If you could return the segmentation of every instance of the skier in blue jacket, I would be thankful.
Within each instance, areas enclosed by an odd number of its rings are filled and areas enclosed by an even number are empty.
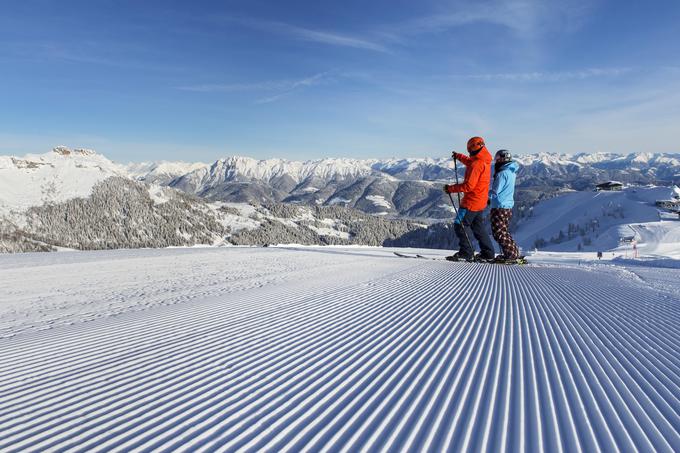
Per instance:
[[[490,195],[490,202],[491,208],[490,217],[493,237],[500,246],[503,253],[494,259],[497,262],[514,262],[520,258],[519,250],[509,231],[509,224],[512,217],[512,209],[514,205],[514,193],[516,174],[519,168],[518,164],[512,160],[512,154],[507,150],[500,150],[495,154],[494,173],[494,179]]]

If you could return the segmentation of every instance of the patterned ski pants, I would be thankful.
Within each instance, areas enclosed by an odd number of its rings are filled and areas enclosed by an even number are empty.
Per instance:
[[[508,259],[515,259],[519,257],[519,250],[509,231],[509,224],[512,217],[512,209],[493,208],[490,213],[490,217],[493,237],[496,241],[501,246],[504,257]]]

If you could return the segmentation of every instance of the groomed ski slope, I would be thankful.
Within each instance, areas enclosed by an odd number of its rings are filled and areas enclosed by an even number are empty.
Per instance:
[[[1,310],[4,318],[15,317],[14,334],[0,340],[0,451],[348,451],[680,451],[680,299],[616,272],[594,272],[592,267],[494,265],[397,258],[383,249],[280,249],[270,248],[100,252],[0,257]],[[82,307],[90,321],[78,322],[67,299],[82,292],[89,295]],[[175,296],[201,279],[212,282],[200,297]],[[135,271],[146,289],[129,291],[131,273]],[[38,301],[51,315],[31,315],[31,300]],[[123,266],[131,270],[105,281],[106,271]],[[129,308],[115,303],[116,283]],[[156,302],[139,311],[137,305],[152,295]],[[10,304],[12,298],[21,297],[23,305]],[[16,282],[23,275],[31,285]],[[60,307],[67,308],[60,324]]]

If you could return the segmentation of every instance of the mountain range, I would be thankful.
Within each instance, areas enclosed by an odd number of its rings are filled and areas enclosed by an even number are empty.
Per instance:
[[[119,164],[89,149],[71,149],[61,146],[46,154],[22,156],[0,156],[0,250],[10,251],[51,249],[55,246],[74,248],[106,248],[230,243],[234,244],[301,243],[360,243],[378,245],[386,241],[435,246],[451,233],[432,224],[452,218],[453,208],[440,186],[455,180],[455,167],[451,159],[324,159],[301,162],[281,159],[257,160],[245,157],[228,157],[212,163],[156,162]],[[516,219],[521,220],[538,202],[564,190],[585,190],[604,180],[617,180],[631,184],[669,184],[680,179],[680,154],[623,154],[574,155],[542,154],[515,157],[521,165],[518,181]],[[424,235],[417,232],[428,225],[435,229]],[[459,165],[459,179],[463,176],[464,167]]]
[[[212,201],[245,202],[255,204],[264,204],[277,202],[327,206],[334,205],[349,207],[373,214],[414,218],[445,219],[451,216],[451,206],[441,190],[442,185],[456,180],[454,162],[445,158],[393,159],[382,160],[324,159],[301,162],[278,159],[258,160],[245,157],[230,157],[217,161],[210,165],[196,163],[194,169],[174,163],[175,174],[169,174],[170,163],[153,167],[146,173],[137,171],[133,177],[141,181],[158,182],[159,168],[163,168],[163,184],[167,185]],[[616,180],[630,184],[656,184],[667,185],[680,179],[680,155],[639,153],[626,155],[610,154],[585,154],[569,155],[546,153],[516,157],[521,166],[518,178],[518,200],[529,203],[559,189],[589,190],[601,181]],[[459,179],[463,177],[464,166],[458,165]]]

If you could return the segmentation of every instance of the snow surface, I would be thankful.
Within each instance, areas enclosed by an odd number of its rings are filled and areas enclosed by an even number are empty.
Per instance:
[[[320,235],[325,236],[337,237],[343,239],[349,239],[351,235],[347,232],[341,231],[331,227],[316,227],[313,225],[308,225],[308,227],[315,232]]]
[[[666,279],[668,269],[624,263],[568,262],[537,256],[544,264],[520,267],[397,258],[387,249],[363,247],[282,247],[143,250],[0,255],[0,316],[4,338],[0,342],[0,451],[413,451],[679,451],[680,443],[680,296],[631,273],[635,265],[649,278]],[[421,251],[436,259],[445,252]]]
[[[328,203],[329,205],[342,204],[351,203],[352,200],[350,199],[346,199],[339,197],[333,197]]]

